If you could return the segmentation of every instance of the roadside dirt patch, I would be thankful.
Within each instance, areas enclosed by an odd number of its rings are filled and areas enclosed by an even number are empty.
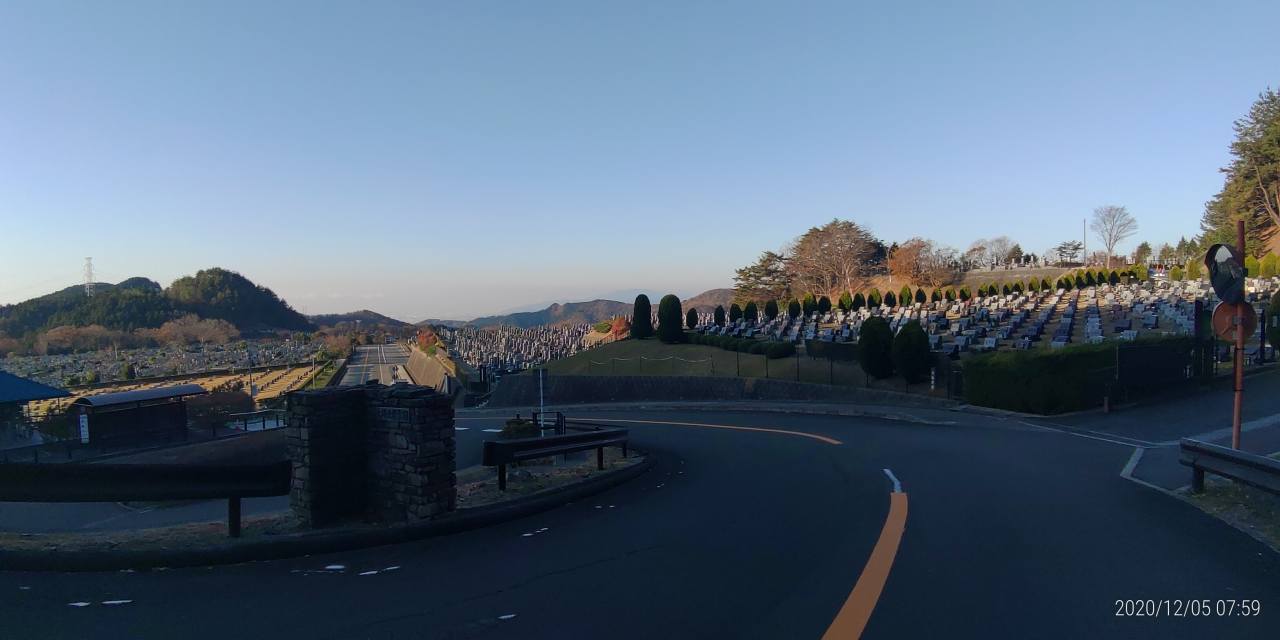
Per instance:
[[[1207,475],[1205,481],[1205,491],[1200,494],[1187,494],[1188,499],[1203,510],[1230,523],[1269,545],[1274,550],[1280,553],[1280,496],[1246,486],[1223,478]]]
[[[231,540],[226,534],[226,522],[204,522],[154,528],[123,531],[80,533],[42,533],[36,534],[0,533],[0,551],[95,552],[120,550],[139,551],[170,551],[193,547],[202,547],[224,544]],[[242,521],[242,541],[252,541],[300,531],[296,520],[291,513],[244,517]]]
[[[595,475],[607,473],[640,463],[644,458],[633,451],[624,460],[620,448],[608,447],[605,451],[605,470],[598,470],[595,451],[588,451],[567,463],[553,464],[550,459],[536,461],[532,464],[508,468],[507,491],[498,491],[496,469],[482,466],[472,467],[459,471],[457,477],[458,505],[460,509],[480,507],[516,499],[540,492],[564,486],[587,479]]]

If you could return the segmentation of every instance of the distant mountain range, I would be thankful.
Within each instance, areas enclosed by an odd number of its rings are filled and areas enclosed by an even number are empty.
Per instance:
[[[524,328],[542,325],[577,324],[592,323],[631,313],[631,304],[608,300],[594,300],[587,302],[575,302],[564,304],[555,303],[541,310],[477,318],[470,321],[466,325],[481,327],[491,327],[506,325]]]
[[[706,291],[686,300],[682,301],[682,309],[686,311],[691,307],[695,308],[702,313],[709,313],[713,311],[716,306],[723,306],[727,312],[733,301],[734,293],[733,289],[721,288]]]
[[[419,326],[471,326],[482,327],[511,326],[526,328],[542,325],[587,324],[608,320],[618,316],[630,316],[634,301],[626,302],[604,299],[599,299],[585,302],[554,303],[542,309],[481,317],[466,321],[430,319],[415,323]],[[687,310],[691,305],[702,312],[711,312],[717,304],[728,307],[732,300],[733,289],[711,289],[682,302],[683,308]],[[660,297],[651,296],[651,302],[656,310]]]
[[[116,284],[94,283],[92,296],[87,295],[83,285],[73,286],[16,304],[0,306],[0,333],[15,338],[25,337],[59,326],[77,326],[100,325],[107,328],[129,331],[141,328],[152,328],[187,314],[196,314],[202,318],[226,320],[242,331],[275,330],[310,330],[315,326],[268,288],[257,285],[238,273],[215,267],[176,280],[166,289],[148,278],[134,277]]]
[[[380,325],[399,328],[413,326],[412,324],[386,316],[370,310],[366,309],[352,312],[337,314],[323,314],[306,316],[311,322],[321,328],[334,327],[341,325],[354,325],[358,322],[361,327],[372,327]]]
[[[143,328],[153,328],[187,314],[196,314],[202,318],[227,320],[242,331],[309,330],[358,324],[363,328],[401,328],[413,325],[367,309],[345,313],[304,316],[296,311],[269,289],[254,283],[238,273],[215,267],[175,280],[167,289],[147,278],[135,277],[116,284],[94,283],[94,296],[86,296],[84,285],[76,285],[16,304],[0,306],[0,337],[28,338],[54,327],[100,325],[107,328],[128,331]],[[603,299],[581,302],[554,303],[541,309],[481,317],[468,321],[428,319],[416,325],[493,327],[503,325],[525,328],[541,325],[588,324],[630,314],[633,302]],[[729,306],[733,293],[731,289],[712,289],[684,301],[684,308],[694,307],[708,313],[717,305]],[[660,296],[650,296],[656,310]]]

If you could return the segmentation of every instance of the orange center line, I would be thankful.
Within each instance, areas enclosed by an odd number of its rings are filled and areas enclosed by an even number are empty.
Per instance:
[[[601,422],[651,424],[710,428],[769,433],[798,436],[817,440],[832,445],[843,445],[842,441],[822,435],[797,431],[759,427],[751,427],[731,425],[650,420],[592,418],[588,417],[580,419]]]
[[[859,638],[864,631],[886,583],[904,532],[908,509],[907,493],[892,492],[889,512],[879,538],[854,588],[824,635],[822,640],[853,640]]]

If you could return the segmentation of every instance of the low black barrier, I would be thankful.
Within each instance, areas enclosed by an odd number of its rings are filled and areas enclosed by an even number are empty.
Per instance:
[[[284,461],[265,465],[202,466],[149,464],[0,464],[0,501],[25,502],[114,502],[211,499],[228,499],[228,534],[233,537],[240,536],[240,498],[288,495],[291,483],[291,462]]]
[[[499,490],[506,490],[507,465],[520,461],[542,458],[592,449],[597,449],[597,467],[604,470],[603,449],[608,446],[621,446],[625,458],[627,452],[628,430],[621,428],[604,428],[575,425],[565,425],[570,430],[584,429],[579,432],[551,436],[489,441],[484,441],[482,465],[498,467]]]
[[[1221,446],[1184,438],[1180,445],[1181,452],[1180,463],[1192,468],[1192,491],[1198,493],[1204,489],[1204,476],[1206,472],[1233,479],[1237,481],[1274,494],[1280,494],[1280,460],[1274,459]]]

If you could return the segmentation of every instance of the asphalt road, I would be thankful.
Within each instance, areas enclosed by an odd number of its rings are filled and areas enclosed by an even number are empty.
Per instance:
[[[647,475],[589,499],[524,519],[434,540],[317,557],[225,567],[89,574],[0,573],[0,626],[14,638],[74,637],[541,638],[818,638],[862,603],[877,573],[888,577],[875,597],[863,638],[1072,638],[1269,637],[1280,618],[1280,558],[1261,544],[1180,501],[1119,477],[1132,447],[1002,420],[959,415],[948,424],[924,425],[873,419],[746,413],[632,411],[582,411],[577,416],[631,421],[635,446],[655,452],[657,464]],[[1260,600],[1261,617],[1117,617],[1117,599]],[[904,534],[886,566],[883,541],[894,518],[891,501],[908,502]],[[888,468],[907,497],[890,498],[893,484]],[[752,431],[672,423],[748,427]]]
[[[341,387],[363,384],[369,381],[376,380],[383,384],[392,384],[398,381],[409,381],[395,371],[403,372],[409,358],[409,349],[398,343],[391,344],[358,346],[348,359],[346,371],[340,383]]]

